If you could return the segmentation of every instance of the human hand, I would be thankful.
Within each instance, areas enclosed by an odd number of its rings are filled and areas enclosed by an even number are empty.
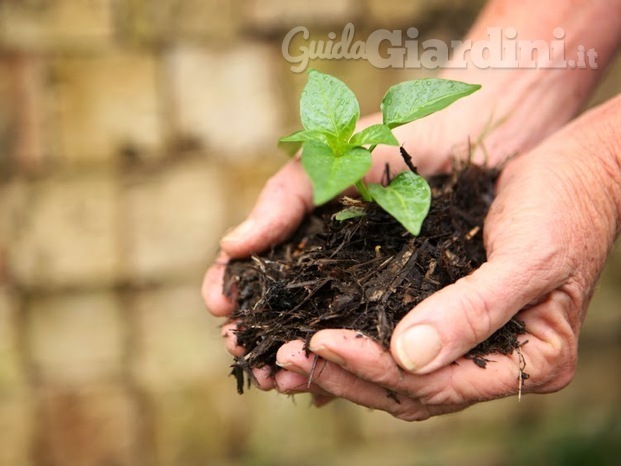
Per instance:
[[[229,257],[243,257],[281,240],[291,232],[310,208],[311,188],[297,161],[293,161],[271,180],[262,193],[250,218],[250,223],[243,224],[233,235],[223,240],[223,251],[217,264],[208,271],[203,289],[207,305],[215,315],[224,316],[231,312],[232,305],[222,294],[222,277],[226,262]],[[558,195],[551,191],[546,195],[537,191],[546,185],[546,171],[534,170],[535,165],[542,163],[547,166],[552,157],[547,157],[546,162],[527,163],[516,161],[509,165],[507,173],[500,181],[500,195],[493,208],[487,225],[488,237],[495,241],[487,244],[488,252],[493,250],[493,244],[505,244],[494,238],[493,232],[503,229],[503,216],[495,213],[508,210],[499,208],[507,197],[510,208],[515,209],[519,207],[512,204],[519,199],[535,202],[539,199],[553,199]],[[292,370],[280,374],[276,381],[282,391],[293,391],[296,386],[299,391],[306,391],[306,382],[301,383],[299,378],[294,378]],[[239,355],[244,350],[236,346],[235,338],[229,325],[223,328],[223,334],[228,335],[227,346],[230,352]],[[524,159],[529,160],[538,160],[542,157],[536,155],[548,151],[547,147],[553,145],[551,152],[562,153],[556,141],[546,145]],[[261,388],[268,389],[274,386],[274,380],[266,376],[266,372],[257,372],[256,376]],[[556,158],[562,158],[555,170],[557,176],[571,176],[565,170],[565,166],[572,167],[562,155]],[[546,226],[553,227],[557,213],[561,211],[555,205],[550,209],[551,215],[542,222],[542,228]],[[523,223],[528,225],[537,209],[524,209]],[[315,385],[310,388],[319,396],[326,393],[321,387]],[[525,227],[524,231],[532,231],[538,240],[542,230]],[[513,267],[511,255],[503,265],[510,271]],[[511,236],[517,243],[528,244],[529,237],[517,241],[518,236]],[[473,344],[458,355],[456,347],[448,353],[457,356],[466,352]],[[395,336],[407,324],[408,318],[396,329]],[[571,137],[564,150],[572,152]],[[522,254],[523,248],[516,247],[517,255]],[[314,343],[318,341],[325,331],[316,336]],[[524,189],[519,183],[528,185],[530,191]],[[466,345],[473,341],[465,339],[461,345]],[[487,264],[479,273],[476,277],[489,268]],[[522,267],[527,271],[529,264],[521,263]],[[494,268],[487,276],[492,276],[497,272]],[[513,191],[519,193],[514,198],[510,197]],[[509,247],[513,248],[513,242],[506,240]],[[498,252],[489,259],[501,257]],[[538,259],[545,263],[545,259],[533,257],[534,262]],[[558,197],[562,201],[565,197],[559,192]],[[562,140],[563,136],[559,136],[552,141]],[[518,278],[513,282],[522,286]],[[286,351],[291,346],[285,346],[282,351]],[[434,364],[442,364],[438,358]],[[519,182],[507,181],[516,178]],[[530,198],[524,195],[531,191]],[[544,255],[552,252],[543,250]],[[463,282],[468,284],[472,277]],[[507,316],[503,311],[501,319]],[[527,168],[518,169],[525,164]],[[566,210],[571,212],[571,205]],[[501,227],[494,227],[496,222]],[[519,175],[510,176],[514,172]],[[495,264],[500,265],[497,258]],[[434,307],[428,303],[426,307]],[[279,361],[286,365],[287,361]],[[532,170],[534,176],[529,175]]]
[[[221,252],[214,265],[207,272],[203,286],[203,294],[208,308],[215,316],[227,316],[232,310],[232,304],[223,294],[223,277],[227,262],[232,258],[243,258],[280,242],[295,230],[304,217],[312,208],[312,187],[300,163],[299,158],[295,158],[268,181],[247,220],[221,241]],[[399,140],[408,142],[416,151],[416,163],[421,173],[434,173],[449,167],[452,150],[452,141],[442,129],[446,120],[433,115],[414,125],[406,125],[395,130]],[[374,165],[367,177],[367,181],[379,182],[384,173],[385,165],[390,164],[392,173],[403,171],[406,167],[397,149],[379,146],[373,155]],[[231,329],[232,325],[224,325],[223,332],[227,339],[227,348],[233,355],[240,355],[244,350],[236,346],[236,339]],[[365,127],[381,121],[381,114],[361,120],[360,126]],[[263,388],[271,388],[270,382],[267,378],[264,384],[259,384]],[[464,126],[463,131],[456,131],[462,135],[467,135],[469,131]],[[458,105],[454,104],[450,110],[458,109]],[[472,124],[473,119],[465,119],[468,124]],[[256,374],[258,380],[263,380],[260,374]]]
[[[300,341],[285,344],[278,352],[278,364],[285,369],[276,375],[275,385],[279,391],[290,393],[309,391],[324,400],[329,396],[341,397],[365,406],[386,411],[401,419],[416,420],[463,409],[471,404],[515,394],[519,388],[518,380],[523,362],[529,375],[523,387],[524,392],[546,393],[561,389],[571,381],[575,371],[579,331],[594,287],[610,247],[620,228],[621,190],[621,96],[585,115],[547,140],[533,151],[509,162],[498,183],[498,194],[485,223],[485,242],[489,261],[475,272],[432,296],[412,310],[398,325],[393,334],[390,352],[373,341],[346,330],[322,330],[310,340],[311,354],[307,356]],[[516,354],[510,356],[492,355],[485,371],[460,357],[514,317],[524,322],[529,333],[521,350],[523,361]],[[312,371],[315,354],[321,358]],[[306,387],[312,373],[312,385]]]
[[[491,68],[486,70],[470,66],[463,70],[450,70],[442,77],[483,84],[482,91],[440,113],[397,130],[399,138],[416,158],[416,162],[423,175],[432,174],[446,168],[455,143],[463,143],[469,135],[473,141],[479,135],[492,114],[503,121],[501,127],[485,140],[489,153],[497,159],[486,160],[493,166],[508,155],[528,150],[568,120],[581,105],[596,80],[598,70],[516,69],[499,71]],[[222,251],[216,263],[206,274],[203,289],[206,304],[212,313],[218,316],[226,316],[232,311],[232,303],[222,295],[223,272],[229,258],[248,256],[284,239],[294,230],[311,206],[311,187],[298,162],[294,160],[269,181],[248,220],[222,240]],[[614,54],[615,47],[619,40],[618,20],[607,5],[594,4],[580,10],[580,27],[576,27],[575,10],[559,0],[555,6],[538,15],[538,21],[532,21],[532,6],[528,3],[495,1],[490,3],[470,32],[470,40],[485,39],[488,25],[516,28],[522,38],[542,39],[557,25],[565,25],[567,49],[579,45],[598,50],[599,69],[603,69]],[[511,185],[516,186],[528,178],[515,160],[501,181],[501,198],[509,196]],[[295,374],[294,364],[289,371],[281,371],[278,382],[281,390],[305,387],[306,378]],[[373,157],[378,162],[369,177],[377,180],[385,161],[391,158],[379,147]],[[233,324],[223,327],[229,352],[240,355],[244,350],[236,346],[234,335],[229,331]],[[457,346],[448,346],[433,362],[436,366],[449,359],[448,355],[460,353]],[[256,374],[260,388],[272,388],[274,383],[263,371]],[[329,393],[314,383],[311,387],[317,402],[324,402]],[[501,219],[507,212],[498,199],[493,215]],[[548,231],[554,222],[544,218],[542,231]],[[326,334],[322,332],[313,340],[317,345]],[[480,162],[485,158],[480,150],[474,160]],[[503,223],[499,219],[496,230],[501,231]],[[488,238],[492,245],[492,235],[488,226]],[[378,122],[367,119],[366,126]],[[526,217],[521,221],[531,228]],[[510,173],[515,173],[515,180],[511,182]],[[292,349],[293,342],[282,350]],[[519,210],[514,204],[507,203],[510,207]],[[446,117],[446,123],[436,120]],[[502,256],[497,253],[495,257],[498,261]],[[557,294],[549,293],[549,299]],[[404,328],[405,322],[397,330]]]

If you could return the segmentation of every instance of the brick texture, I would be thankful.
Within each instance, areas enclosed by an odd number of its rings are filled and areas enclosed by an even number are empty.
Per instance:
[[[53,466],[98,466],[105,465],[134,466],[138,464],[135,452],[138,440],[138,421],[136,408],[130,393],[121,386],[110,384],[103,384],[98,386],[80,390],[56,389],[43,390],[40,394],[40,414],[37,424],[40,440],[35,449],[36,464],[43,464]]]
[[[24,363],[20,353],[18,328],[18,304],[14,294],[0,284],[0,397],[3,394],[17,394],[26,386],[26,377],[24,371]]]
[[[225,395],[232,386],[212,383],[206,384],[186,384],[179,389],[150,395],[149,399],[153,414],[154,457],[158,465],[235,465],[237,460],[232,458],[243,457],[248,447],[249,436],[248,428],[249,412],[242,409],[248,407],[245,401]],[[225,413],[221,410],[223,405],[230,407]],[[229,389],[225,393],[223,388]]]
[[[191,163],[167,168],[156,175],[133,181],[127,189],[123,203],[126,209],[127,254],[125,258],[127,275],[135,282],[151,282],[174,277],[195,277],[200,274],[206,263],[213,257],[218,239],[225,227],[225,205],[220,201],[223,189],[224,173],[202,160],[196,160]]]
[[[32,466],[33,462],[32,454],[36,429],[36,408],[31,391],[23,390],[19,393],[13,393],[9,395],[5,393],[0,396],[0,466]]]
[[[16,76],[17,72],[14,61],[5,58],[0,60],[0,99],[5,104],[0,106],[0,178],[4,173],[5,177],[9,172],[13,161],[11,155],[13,154],[16,143],[17,110],[17,91]]]
[[[220,40],[235,40],[235,34],[239,32],[242,18],[241,12],[245,7],[245,0],[129,0],[125,5],[124,15],[126,22],[126,29],[137,41],[154,43],[169,42],[182,39],[215,41]]]
[[[167,58],[167,70],[172,86],[172,104],[176,132],[183,137],[195,139],[215,157],[237,163],[251,159],[265,150],[274,151],[281,132],[282,111],[278,95],[279,79],[276,68],[272,66],[274,58],[273,51],[265,46],[248,42],[229,48],[218,50],[194,46],[177,47]]]
[[[322,25],[344,24],[351,21],[355,21],[359,16],[359,3],[353,0],[320,0],[313,2],[307,2],[303,0],[249,0],[247,9],[248,20],[253,27],[264,30],[276,30],[303,25],[323,24]]]
[[[0,43],[6,47],[39,51],[65,49],[76,49],[80,50],[107,45],[111,41],[114,32],[113,25],[113,6],[114,0],[53,0],[51,1],[6,1],[0,3]]]
[[[163,134],[157,97],[157,69],[154,57],[143,53],[123,52],[111,52],[100,55],[85,57],[60,58],[51,64],[59,125],[61,151],[57,154],[58,162],[70,165],[96,163],[115,163],[127,153],[148,160],[161,154],[163,150]]]
[[[118,379],[123,373],[126,333],[119,304],[114,294],[110,292],[99,292],[64,295],[35,299],[29,307],[27,315],[29,331],[28,342],[34,368],[39,379],[46,385],[75,386],[86,386],[99,384],[103,381]]]
[[[41,168],[46,152],[50,152],[53,145],[53,131],[46,119],[49,115],[45,90],[45,75],[46,67],[44,61],[39,56],[22,53],[5,58],[0,57],[0,101],[4,103],[0,109],[0,179],[18,171],[29,173],[35,172]]]
[[[138,383],[148,390],[162,391],[175,389],[217,377],[221,377],[229,359],[221,346],[222,342],[218,329],[205,310],[195,286],[185,285],[138,293],[134,300],[136,346],[132,366]]]
[[[248,213],[266,179],[287,159],[276,148],[277,137],[299,128],[299,96],[307,74],[292,72],[282,53],[283,36],[295,26],[308,26],[312,39],[325,39],[330,31],[339,35],[347,22],[355,23],[356,39],[365,39],[374,30],[419,27],[421,38],[458,39],[469,26],[484,0],[175,0],[0,0],[0,466],[238,466],[244,464],[354,465],[397,464],[407,457],[412,465],[465,463],[486,466],[516,462],[515,451],[556,448],[559,438],[585,440],[571,444],[576,447],[601,444],[602,433],[614,432],[619,416],[619,361],[621,249],[613,250],[581,336],[580,368],[572,385],[555,396],[505,400],[487,404],[457,415],[413,426],[336,400],[321,410],[309,406],[307,397],[290,398],[252,389],[240,398],[229,375],[232,357],[225,352],[217,321],[206,312],[200,296],[200,279],[217,252],[219,236]],[[366,60],[316,60],[308,65],[344,79],[358,96],[363,114],[375,111],[390,84],[432,74],[431,70],[376,69]],[[591,104],[601,102],[619,91],[621,59],[617,59]],[[291,51],[309,43],[296,35]]]
[[[27,184],[20,180],[13,180],[9,182],[0,183],[0,286],[10,279],[9,264],[9,247],[13,245],[17,228],[25,212],[29,189]]]
[[[12,228],[9,234],[7,259],[9,272],[17,282],[26,287],[48,288],[53,287],[71,287],[98,284],[113,284],[118,271],[120,253],[116,236],[117,218],[117,183],[111,173],[90,173],[76,177],[65,175],[48,179],[28,186],[20,201],[21,207],[13,210]]]

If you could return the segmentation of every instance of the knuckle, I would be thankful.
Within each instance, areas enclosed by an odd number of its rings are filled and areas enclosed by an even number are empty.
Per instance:
[[[573,379],[577,369],[577,340],[574,334],[562,336],[558,335],[553,341],[548,341],[544,351],[535,360],[531,361],[531,366],[537,369],[537,375],[533,374],[532,381],[532,391],[540,393],[547,393],[559,391],[567,386]]]
[[[264,192],[275,193],[281,192],[284,188],[285,183],[279,173],[278,173],[270,177],[269,177],[264,186]]]
[[[466,293],[461,293],[460,300],[460,304],[459,308],[462,313],[464,320],[464,324],[470,334],[472,343],[477,343],[489,336],[492,332],[492,322],[490,306],[484,295],[474,287],[469,287]]]
[[[376,366],[378,367],[371,367],[368,369],[366,374],[361,374],[363,378],[371,381],[376,384],[389,389],[393,389],[399,385],[400,380],[400,374],[393,368],[387,368],[381,365]]]
[[[556,369],[550,372],[546,377],[540,391],[544,393],[555,392],[567,387],[573,379],[575,375],[577,367],[577,352],[571,348],[558,348],[553,353],[553,361],[555,362],[547,367],[553,367]]]
[[[410,405],[405,407],[396,409],[390,414],[395,418],[403,421],[412,422],[416,422],[423,421],[430,418],[432,416],[430,410],[423,406],[414,406]]]
[[[437,392],[419,398],[420,402],[425,405],[432,406],[439,406],[459,404],[464,402],[464,397],[459,393],[452,386],[448,386]]]
[[[333,396],[339,398],[351,399],[352,395],[356,394],[362,390],[360,386],[360,380],[338,370],[334,371],[332,369],[332,364],[326,362],[321,368],[317,366],[315,378],[312,381],[328,392]]]

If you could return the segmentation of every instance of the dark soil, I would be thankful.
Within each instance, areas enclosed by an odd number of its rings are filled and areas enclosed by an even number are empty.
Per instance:
[[[253,368],[269,366],[274,375],[279,368],[275,364],[277,351],[282,344],[294,340],[309,341],[313,334],[322,329],[333,328],[352,329],[372,338],[388,349],[394,327],[414,306],[435,292],[472,272],[486,260],[483,238],[483,222],[493,197],[497,171],[469,164],[454,169],[452,174],[433,177],[429,180],[433,195],[431,208],[418,237],[412,236],[394,219],[375,204],[365,205],[366,215],[345,221],[333,220],[332,215],[344,207],[338,203],[322,207],[309,216],[290,240],[252,258],[230,262],[225,277],[225,293],[237,303],[231,319],[239,322],[236,332],[238,344],[246,348],[245,356],[235,358],[232,373],[236,378],[239,393],[243,393],[245,378],[250,385]],[[471,350],[466,357],[483,369],[489,361],[486,356],[494,353],[509,354],[520,347],[516,336],[525,332],[523,323],[512,319],[488,339]],[[358,201],[345,199],[346,203],[354,203]]]

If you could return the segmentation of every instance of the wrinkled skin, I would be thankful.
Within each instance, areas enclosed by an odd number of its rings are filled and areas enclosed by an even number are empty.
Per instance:
[[[311,355],[307,357],[300,340],[282,345],[276,359],[282,370],[270,379],[267,368],[255,371],[258,388],[289,393],[309,392],[318,406],[337,396],[367,407],[383,410],[403,420],[418,420],[463,409],[473,404],[516,394],[521,365],[530,376],[521,388],[524,393],[550,393],[565,387],[575,374],[579,333],[594,288],[621,224],[621,95],[562,127],[578,110],[596,81],[597,70],[513,70],[501,72],[471,69],[445,73],[444,77],[483,84],[483,90],[441,112],[396,130],[397,137],[412,155],[423,176],[447,170],[453,149],[468,137],[475,142],[493,113],[506,117],[505,122],[485,137],[486,151],[477,146],[473,160],[496,165],[515,153],[504,166],[497,187],[497,196],[485,221],[485,245],[489,260],[481,268],[419,304],[397,325],[388,350],[347,330],[330,329],[318,332],[310,342]],[[233,305],[222,293],[223,272],[229,258],[246,257],[288,237],[312,208],[310,183],[296,158],[269,180],[246,221],[222,239],[219,259],[206,273],[202,291],[207,307],[215,316],[227,317]],[[573,1],[555,0],[544,10],[533,0],[492,0],[469,35],[483,38],[486,24],[519,27],[521,37],[541,38],[560,25],[567,29],[566,48],[579,43],[598,50],[601,71],[620,42],[621,0],[582,2],[578,13]],[[494,355],[484,371],[461,356],[514,317],[524,321],[529,333],[521,338],[523,362],[517,353],[509,356]],[[405,168],[395,151],[380,146],[374,154],[374,166],[367,181],[378,181],[385,163],[391,163],[393,173]],[[243,355],[243,348],[237,347],[231,322],[221,327],[230,354]],[[377,115],[360,122],[362,127],[378,122]],[[422,329],[416,337],[409,331],[414,327]],[[319,357],[309,385],[315,355]],[[539,22],[531,20],[537,10]]]
[[[614,159],[601,160],[601,147],[583,144],[588,121],[580,120],[529,154],[514,161],[506,168],[498,186],[498,197],[493,204],[485,225],[485,242],[490,261],[474,273],[426,300],[400,322],[392,339],[391,352],[385,351],[371,340],[358,338],[351,331],[329,330],[317,333],[310,342],[310,349],[327,361],[316,368],[313,379],[318,393],[342,397],[363,405],[387,411],[401,419],[416,420],[461,409],[473,403],[515,394],[518,389],[519,359],[517,354],[510,356],[495,355],[484,371],[468,361],[450,364],[514,316],[524,321],[529,333],[522,351],[530,377],[523,386],[525,392],[547,393],[561,389],[570,382],[575,372],[579,331],[593,290],[619,226],[621,168]],[[400,356],[397,342],[407,329],[416,324],[430,325],[438,331],[444,349],[430,363],[409,373],[401,368],[410,369]],[[299,341],[281,347],[277,362],[297,377],[284,373],[276,377],[276,387],[282,391],[294,391],[306,385],[313,357],[306,358]],[[402,403],[398,404],[386,396],[386,388],[396,393]],[[539,151],[547,151],[547,158],[540,157]],[[621,99],[617,99],[615,106],[621,106]],[[616,122],[621,122],[617,108]]]
[[[264,371],[256,371],[260,389],[275,388],[284,393],[311,392],[317,404],[323,404],[332,397],[340,397],[371,408],[384,410],[401,419],[417,420],[462,409],[474,403],[518,393],[519,355],[504,356],[494,355],[486,370],[459,358],[514,316],[524,321],[529,332],[521,349],[529,376],[523,387],[524,392],[548,393],[561,389],[570,382],[575,372],[579,331],[594,287],[605,262],[608,251],[618,233],[621,204],[621,139],[617,128],[621,128],[621,96],[586,114],[527,154],[510,160],[498,183],[498,195],[493,203],[485,223],[485,242],[489,261],[475,272],[432,296],[418,306],[401,321],[395,330],[390,351],[386,351],[373,341],[346,330],[326,330],[318,332],[309,343],[312,353],[308,358],[300,341],[291,342],[280,348],[277,358],[282,369],[273,380]],[[309,207],[307,193],[296,193],[297,203],[288,203],[282,209],[296,207],[294,223],[283,223],[278,209],[271,215],[262,215],[263,210],[276,205],[283,191],[290,192],[308,184],[295,182],[304,178],[297,162],[293,162],[268,184],[253,215],[253,235],[233,236],[223,240],[221,262],[208,271],[204,287],[205,302],[215,315],[227,315],[232,305],[221,294],[223,264],[229,256],[242,256],[286,235]],[[438,332],[442,348],[428,364],[414,367],[404,359],[399,342],[409,328],[418,324],[429,325]],[[241,354],[229,325],[222,328],[231,354]],[[307,386],[315,354],[321,357],[313,374],[312,385]],[[399,403],[387,396],[387,388],[397,395]],[[422,347],[418,353],[429,353],[429,348]]]

